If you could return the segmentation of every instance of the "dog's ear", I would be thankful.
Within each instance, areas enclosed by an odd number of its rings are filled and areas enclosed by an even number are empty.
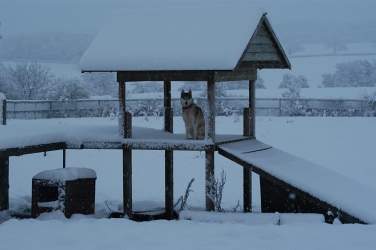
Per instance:
[[[189,96],[192,97],[192,90],[190,88],[189,92]]]
[[[182,89],[181,92],[181,97],[182,97],[184,93],[184,89]]]

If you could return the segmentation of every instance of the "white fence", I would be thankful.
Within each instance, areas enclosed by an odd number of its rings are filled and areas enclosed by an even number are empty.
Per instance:
[[[301,99],[297,100],[281,99],[256,99],[256,114],[260,116],[376,116],[376,103],[370,103],[363,100],[340,100],[318,99]],[[86,100],[64,101],[20,101],[8,100],[6,105],[7,119],[30,119],[53,118],[82,117],[101,117],[116,116],[118,112],[118,99],[111,99],[109,100]],[[163,99],[127,99],[127,109],[132,112],[134,116],[140,116],[163,115]],[[247,106],[248,102],[248,98],[217,98],[216,103],[217,111],[217,115],[238,115],[242,114],[242,108]],[[174,116],[181,113],[180,101],[177,99],[173,99]],[[197,99],[198,104],[205,108],[206,104],[206,99]]]

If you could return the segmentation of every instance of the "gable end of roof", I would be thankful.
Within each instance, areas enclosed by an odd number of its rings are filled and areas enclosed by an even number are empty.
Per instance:
[[[240,59],[236,68],[238,69],[255,68],[286,68],[291,69],[291,65],[284,51],[267,18],[265,13],[261,18],[259,23]]]

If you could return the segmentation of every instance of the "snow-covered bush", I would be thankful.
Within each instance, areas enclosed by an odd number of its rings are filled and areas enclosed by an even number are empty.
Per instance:
[[[209,183],[207,183],[207,187],[209,187],[209,189],[206,194],[209,198],[214,204],[214,210],[219,212],[223,212],[222,204],[223,192],[226,181],[226,174],[223,169],[221,173],[220,179],[216,178],[214,175],[210,176]]]
[[[364,96],[364,100],[366,105],[366,110],[364,115],[367,116],[376,116],[376,90],[374,93],[368,94]]]
[[[280,87],[287,88],[287,92],[286,90],[283,94],[282,92],[282,97],[286,99],[285,103],[287,104],[282,108],[285,110],[283,110],[286,115],[293,116],[300,116],[305,114],[305,106],[301,104],[300,99],[300,91],[302,87],[308,87],[308,84],[306,78],[302,76],[295,77],[295,76],[287,74],[285,74],[282,81],[280,85]]]
[[[80,79],[79,78],[75,79],[69,79],[59,78],[54,81],[53,88],[50,88],[50,90],[47,96],[47,99],[54,100],[58,100],[62,101],[80,99],[84,99],[89,97],[89,93],[88,89],[84,87]]]

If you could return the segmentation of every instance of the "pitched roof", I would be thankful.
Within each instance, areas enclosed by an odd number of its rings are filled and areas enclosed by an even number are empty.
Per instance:
[[[196,70],[234,70],[238,65],[241,58],[246,55],[245,50],[250,46],[250,38],[255,37],[255,31],[259,30],[261,19],[271,29],[262,9],[256,6],[254,1],[240,1],[192,7],[147,8],[130,10],[120,12],[114,16],[105,29],[99,33],[81,59],[80,63],[82,71],[155,71]],[[284,53],[277,40],[277,52],[284,58]],[[284,63],[284,67],[290,67],[286,56]],[[268,32],[274,37],[273,30]]]

